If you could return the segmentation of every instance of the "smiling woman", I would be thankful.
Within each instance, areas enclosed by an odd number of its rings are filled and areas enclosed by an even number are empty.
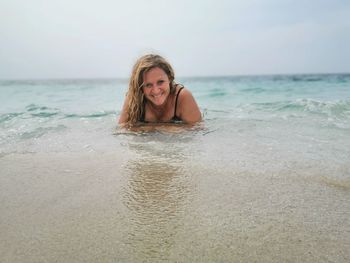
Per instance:
[[[142,123],[170,123],[181,122],[187,124],[192,124],[201,121],[201,113],[195,100],[190,91],[183,86],[174,81],[175,77],[174,72],[170,64],[161,56],[152,54],[148,54],[139,58],[133,68],[129,83],[129,87],[119,121],[120,126],[133,126]]]

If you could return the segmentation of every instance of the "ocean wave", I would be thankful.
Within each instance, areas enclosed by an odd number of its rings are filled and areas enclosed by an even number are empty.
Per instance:
[[[18,143],[26,141],[32,139],[37,139],[47,134],[61,132],[66,130],[69,128],[65,125],[61,124],[55,124],[57,125],[43,126],[24,126],[3,130],[0,129],[0,148],[5,147],[5,146],[10,148],[9,149],[13,147],[17,147]]]
[[[115,115],[117,113],[114,111],[103,111],[99,112],[95,112],[90,114],[64,114],[64,117],[67,118],[94,118],[103,117],[111,115]]]
[[[302,112],[314,114],[324,115],[341,118],[350,118],[350,100],[334,101],[320,101],[309,99],[299,99],[295,101],[272,102],[264,103],[253,103],[252,105],[258,110],[263,110],[277,112],[284,112],[288,111],[291,112]]]
[[[5,113],[0,115],[0,124],[9,122],[18,119],[18,120],[36,118],[48,118],[46,119],[54,118],[63,119],[76,118],[80,119],[81,118],[97,118],[104,117],[116,114],[116,111],[110,111],[106,110],[94,112],[86,113],[67,113],[57,108],[53,108],[51,107],[34,104],[30,104],[25,107],[25,111],[13,112]]]
[[[20,139],[27,139],[38,138],[50,132],[58,132],[66,129],[68,128],[64,125],[61,124],[56,126],[50,127],[38,127],[31,131],[28,131],[20,133]]]
[[[34,104],[30,104],[25,107],[25,108],[28,114],[33,117],[46,118],[58,115],[61,113],[59,109],[55,108],[51,108],[46,106],[42,106]]]
[[[300,82],[298,81],[307,82],[312,82],[323,81],[324,79],[325,78],[314,76],[305,76],[299,75],[301,76],[291,76],[290,80],[292,80],[294,82]]]
[[[60,110],[56,108],[51,108],[46,106],[42,106],[34,104],[31,104],[26,107],[26,111],[30,112],[31,116],[36,117],[51,117],[57,115],[60,117],[65,118],[94,118],[103,117],[111,115],[115,115],[115,111],[104,111],[106,110],[95,112],[81,114],[77,113],[65,113]]]
[[[227,95],[227,91],[223,89],[217,88],[213,89],[212,88],[209,92],[208,96],[212,98],[215,97],[223,97]]]
[[[35,104],[30,104],[25,107],[27,111],[32,112],[30,111],[43,110],[48,110],[49,108],[49,107],[37,105]]]
[[[24,112],[19,112],[17,113],[10,113],[2,114],[0,117],[0,124],[11,120],[15,118],[24,114]]]
[[[241,89],[242,92],[255,93],[261,93],[266,92],[266,89],[260,88],[244,88],[246,89]]]

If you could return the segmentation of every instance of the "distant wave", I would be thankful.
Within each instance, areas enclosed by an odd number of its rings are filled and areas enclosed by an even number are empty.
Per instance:
[[[214,88],[216,89],[213,89],[209,91],[210,93],[208,94],[210,98],[211,97],[222,97],[227,95],[227,91],[223,89],[218,88]]]
[[[350,118],[350,100],[345,100],[332,102],[332,101],[328,102],[320,101],[309,99],[299,99],[295,101],[266,102],[268,103],[254,103],[250,105],[243,106],[243,109],[248,108],[252,111],[251,106],[257,110],[277,112],[284,112],[288,111],[293,112],[304,112],[314,114],[318,114],[337,117],[340,118]]]
[[[330,82],[328,81],[337,82],[344,82],[349,81],[350,75],[350,74],[297,74],[293,75],[278,75],[272,76],[272,79],[276,81],[282,81],[303,82],[316,82],[323,81]],[[270,76],[266,76],[267,79]]]
[[[324,79],[324,78],[316,76],[305,76],[299,75],[301,76],[292,76],[290,79],[295,82],[302,81],[308,82],[323,81]]]
[[[266,92],[266,89],[260,88],[244,88],[246,89],[241,89],[240,91],[252,93],[261,93]]]

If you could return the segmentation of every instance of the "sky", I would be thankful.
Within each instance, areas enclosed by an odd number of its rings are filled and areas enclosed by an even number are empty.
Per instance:
[[[164,0],[9,0],[0,0],[0,79],[95,78],[128,78],[132,67],[138,57],[148,53],[156,53],[165,57],[173,66],[177,76],[212,76],[311,73],[350,73],[350,0],[307,0],[303,1],[281,0],[176,0],[172,1]]]

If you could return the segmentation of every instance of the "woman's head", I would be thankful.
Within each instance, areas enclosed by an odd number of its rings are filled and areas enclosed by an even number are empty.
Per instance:
[[[164,71],[167,76],[169,81],[169,85],[170,93],[173,93],[175,90],[175,84],[174,79],[175,77],[174,72],[170,64],[162,57],[158,55],[153,54],[149,54],[141,57],[137,60],[133,68],[129,83],[129,87],[127,96],[128,106],[128,123],[135,123],[139,120],[143,113],[144,108],[143,107],[144,100],[145,98],[143,89],[144,85],[145,76],[151,69],[158,68]]]
[[[138,59],[133,68],[131,79],[137,81],[138,86],[141,87],[143,83],[144,79],[144,74],[148,72],[150,70],[156,67],[160,68],[161,69],[165,72],[169,79],[169,80],[171,84],[174,80],[175,76],[174,77],[174,72],[171,66],[164,58],[159,55],[151,54],[147,54],[149,55],[145,55]]]

